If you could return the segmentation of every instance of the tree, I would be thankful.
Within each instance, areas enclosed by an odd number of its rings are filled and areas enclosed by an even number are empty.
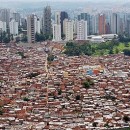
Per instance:
[[[117,48],[116,47],[115,53],[118,54],[119,53],[119,49]]]
[[[129,49],[125,49],[123,50],[124,54],[124,55],[129,56],[130,56],[130,50]]]
[[[103,125],[105,126],[103,127],[110,128],[109,124],[107,123]]]
[[[94,85],[94,81],[90,79],[88,79],[84,82],[83,83],[83,87],[87,89],[88,89],[92,86]]]
[[[65,51],[64,53],[69,56],[78,56],[82,54],[88,55],[92,55],[92,48],[90,44],[86,44],[86,43],[81,45],[76,43],[71,42],[67,42],[66,44]]]
[[[10,39],[13,41],[14,40],[13,35],[12,33],[10,36]]]
[[[85,81],[83,84],[84,88],[88,89],[89,87],[90,89],[90,85],[88,81]]]
[[[110,49],[109,52],[109,54],[114,54],[113,49]]]
[[[103,54],[104,56],[104,51],[102,49],[100,52],[101,57]]]
[[[22,59],[27,57],[24,55],[24,52],[17,52],[17,55],[18,53],[20,57],[21,55]]]
[[[25,35],[23,35],[21,39],[21,42],[27,42],[27,36]]]
[[[0,111],[0,115],[3,115],[3,111],[1,109]]]
[[[24,101],[28,101],[30,100],[26,97],[24,97],[23,99]]]
[[[58,95],[61,95],[62,94],[62,90],[60,88],[58,91]]]
[[[45,36],[42,34],[36,33],[35,36],[36,41],[39,42],[45,41]]]
[[[129,117],[125,115],[123,118],[123,120],[127,123],[129,120],[130,122],[130,118]]]
[[[93,122],[92,126],[93,124],[93,127],[97,127],[98,123],[97,122]]]
[[[7,37],[4,37],[3,40],[4,43],[9,43],[10,41],[11,40]]]
[[[65,34],[61,34],[62,41],[63,40],[65,39]]]
[[[49,62],[53,61],[55,57],[53,56],[55,55],[49,55],[47,58],[47,59]]]
[[[20,37],[16,37],[16,43],[20,42]]]
[[[80,100],[81,96],[80,98],[80,95],[77,95],[76,98],[76,100]]]
[[[125,44],[125,47],[129,47],[129,43],[127,41]]]

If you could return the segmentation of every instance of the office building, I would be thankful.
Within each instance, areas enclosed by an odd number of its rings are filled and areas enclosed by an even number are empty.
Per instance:
[[[12,19],[9,24],[10,32],[10,34],[17,35],[18,35],[18,22],[17,22],[13,19]]]
[[[74,28],[74,34],[77,34],[77,21],[78,23],[77,19],[75,19],[73,24]]]
[[[55,24],[59,24],[58,25],[60,24],[61,26],[61,18],[60,20],[61,16],[61,12],[56,12],[55,15]]]
[[[66,19],[68,19],[68,13],[64,11],[61,11],[60,15],[61,27],[61,33],[64,34],[63,27],[64,29],[63,25],[63,21]]]
[[[13,20],[14,18],[16,22],[18,22],[19,27],[21,23],[20,21],[21,17],[20,18],[20,13],[15,12],[14,14],[13,12]]]
[[[91,34],[90,21],[90,15],[87,13],[80,13],[82,14],[78,15],[78,21],[82,20],[87,21],[87,34],[90,35]]]
[[[53,24],[53,41],[61,41],[61,25],[59,24]]]
[[[105,32],[106,34],[110,34],[111,32],[110,24],[108,23],[106,23],[105,28]]]
[[[91,24],[90,25],[92,29],[92,33],[90,34],[98,34],[99,33],[98,28],[98,15],[94,14],[96,15],[92,15],[91,18]]]
[[[9,26],[10,18],[10,10],[8,9],[0,9],[0,21],[5,22],[6,22],[7,26]]]
[[[21,25],[24,30],[27,30],[27,19],[23,18],[21,18]]]
[[[77,40],[87,40],[87,21],[83,20],[81,20],[77,22]]]
[[[48,35],[52,34],[52,29],[51,16],[51,7],[50,6],[46,6],[44,9],[43,18],[43,33],[46,34],[50,34]]]
[[[73,40],[74,26],[73,22],[74,23],[72,20],[65,19],[63,23],[65,31],[65,40],[68,41]]]
[[[60,12],[56,12],[55,15],[55,20],[53,26],[53,41],[61,41],[61,27],[60,16]]]
[[[41,32],[40,25],[40,20],[36,15],[34,16],[35,20],[35,33],[40,33]]]
[[[121,23],[119,14],[115,13],[112,13],[111,20],[111,33],[115,34],[119,34],[121,29],[120,23]]]
[[[106,27],[105,14],[99,14],[98,19],[98,25],[99,35],[105,34],[106,32]]]
[[[35,43],[35,15],[31,14],[33,15],[29,15],[27,18],[27,31],[28,43]]]

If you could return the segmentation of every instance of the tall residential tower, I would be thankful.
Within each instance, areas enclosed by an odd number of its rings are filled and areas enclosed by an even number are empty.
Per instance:
[[[43,18],[43,32],[44,34],[48,34],[48,35],[52,34],[52,30],[51,17],[51,7],[50,6],[46,6],[44,9]]]
[[[31,14],[33,15],[29,15],[27,18],[27,31],[28,43],[35,43],[35,15]]]

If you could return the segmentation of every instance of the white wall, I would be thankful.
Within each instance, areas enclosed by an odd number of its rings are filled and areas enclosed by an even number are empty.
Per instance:
[[[13,19],[12,19],[9,24],[10,29],[10,33],[14,35],[18,35],[18,22],[14,22],[16,21]]]

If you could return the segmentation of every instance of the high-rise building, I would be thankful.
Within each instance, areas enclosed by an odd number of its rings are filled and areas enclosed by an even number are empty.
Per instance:
[[[53,41],[61,41],[61,25],[59,24],[53,24]]]
[[[90,24],[92,27],[92,34],[98,34],[99,33],[98,28],[98,15],[94,14],[96,15],[92,15],[91,18],[91,24]]]
[[[90,15],[87,13],[80,13],[82,14],[78,15],[78,19],[79,21],[82,20],[87,21],[87,34],[90,35],[91,34],[90,21]]]
[[[106,11],[105,13],[104,11],[106,24],[105,30],[106,32],[104,33],[109,34],[111,34],[111,11]]]
[[[73,27],[74,23],[73,25],[74,22],[71,20],[65,19],[63,23],[65,31],[65,40],[68,41],[73,40],[74,26]]]
[[[111,34],[111,30],[110,25],[109,23],[106,23],[105,31],[107,31],[104,33],[108,34]]]
[[[9,24],[10,32],[10,34],[17,35],[18,35],[18,22],[17,22],[13,19],[12,19]]]
[[[106,29],[105,31],[106,27],[105,14],[99,14],[98,18],[99,16],[98,21],[99,19],[98,23],[99,35],[105,34],[106,33]]]
[[[78,22],[76,18],[74,21],[74,26],[73,24],[74,28],[74,34],[77,34],[77,22]]]
[[[43,33],[46,34],[52,34],[52,30],[51,17],[51,7],[50,6],[46,6],[44,9],[43,20]]]
[[[35,33],[40,33],[40,20],[36,15],[34,16],[35,20]]]
[[[0,9],[0,21],[5,22],[6,22],[7,26],[9,26],[10,18],[10,10],[8,9]]]
[[[61,27],[60,16],[60,12],[56,12],[55,15],[55,23],[53,25],[53,41],[61,41]]]
[[[17,21],[20,26],[20,22],[21,16],[20,18],[20,13],[15,12],[14,14],[13,12],[13,19],[15,19],[16,23]]]
[[[56,12],[55,15],[55,24],[61,24],[61,12]]]
[[[81,20],[77,22],[77,40],[87,40],[87,21],[83,20]]]
[[[68,13],[64,11],[61,11],[60,15],[61,27],[61,33],[64,34],[63,27],[63,21],[66,19],[68,19]]]
[[[23,18],[21,18],[21,25],[24,30],[27,30],[27,19]]]
[[[35,43],[35,15],[31,14],[33,15],[29,15],[27,18],[27,31],[28,43]]]
[[[3,33],[4,30],[6,33],[7,29],[6,26],[6,22],[4,22],[0,21],[0,29]]]
[[[111,33],[115,34],[119,34],[120,32],[120,16],[116,13],[112,13],[111,20]]]

